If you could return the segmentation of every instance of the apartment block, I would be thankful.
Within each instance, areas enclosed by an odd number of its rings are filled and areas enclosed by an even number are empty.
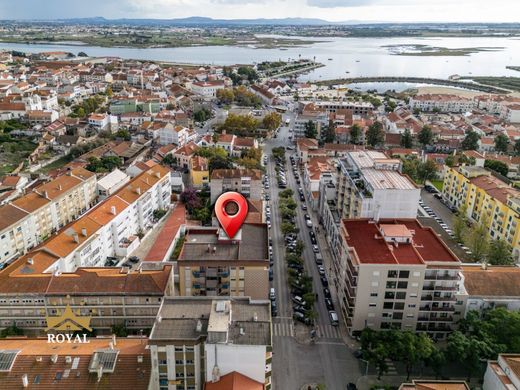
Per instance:
[[[483,390],[511,390],[520,388],[520,354],[499,354],[497,361],[488,361],[486,371],[484,377],[484,381],[482,386]]]
[[[262,200],[262,174],[260,170],[254,169],[215,169],[211,174],[210,180],[211,200],[212,205],[220,195],[225,192],[232,191],[238,192],[251,200]]]
[[[151,387],[160,390],[202,390],[223,381],[227,375],[238,375],[248,377],[248,383],[259,383],[267,390],[271,388],[271,370],[272,348],[271,319],[269,301],[254,301],[249,298],[198,297],[180,298],[166,298],[163,302],[149,339],[150,351],[152,359],[152,374]]]
[[[48,343],[46,339],[9,338],[0,340],[0,360],[4,363],[0,375],[0,388],[5,389],[34,388],[73,388],[77,390],[90,390],[94,388],[105,388],[116,389],[131,388],[137,390],[145,390],[149,389],[151,365],[150,352],[148,348],[148,342],[146,338],[109,338],[90,338],[88,343]]]
[[[485,223],[488,228],[490,239],[502,239],[507,241],[513,249],[513,257],[518,261],[520,257],[520,232],[518,228],[520,221],[520,192],[506,183],[491,174],[491,172],[481,167],[473,166],[445,167],[442,196],[452,205],[458,208],[465,206],[467,210],[467,216],[471,221]]]
[[[94,205],[96,197],[96,175],[82,168],[78,168],[70,171],[66,174],[37,187],[30,192],[6,205],[0,207],[0,264],[4,264],[25,253],[30,249],[45,240],[48,236],[75,219]]]
[[[458,112],[456,113],[470,112],[478,106],[474,99],[463,97],[457,95],[443,94],[422,94],[410,98],[409,102],[409,106],[411,110],[419,109],[421,111]]]
[[[140,330],[151,328],[164,295],[173,295],[173,266],[160,263],[145,263],[140,270],[131,271],[124,267],[82,267],[70,272],[48,272],[60,258],[43,248],[32,252],[20,258],[0,272],[0,329],[15,325],[24,330],[25,335],[45,336],[44,331],[47,327],[47,318],[61,316],[68,306],[78,315],[91,317],[90,326],[100,334],[111,334],[113,325],[123,325],[136,335]]]
[[[375,221],[367,219],[347,219],[342,221],[340,257],[333,265],[334,283],[336,287],[343,317],[350,333],[356,335],[366,327],[374,329],[395,329],[426,332],[435,339],[444,339],[452,330],[463,309],[463,301],[458,301],[457,296],[463,295],[464,291],[461,287],[460,262],[431,228],[423,227],[416,219],[396,219]]]
[[[179,295],[184,296],[249,296],[255,299],[267,299],[269,286],[268,273],[269,265],[267,249],[268,234],[266,225],[245,223],[233,239],[229,239],[222,229],[215,227],[187,227],[183,246],[177,261],[179,277]]]
[[[379,151],[350,151],[344,159],[339,160],[337,192],[337,207],[342,218],[414,218],[417,214],[418,202],[420,198],[420,189],[406,176],[400,173],[401,163],[400,159],[391,159]]]

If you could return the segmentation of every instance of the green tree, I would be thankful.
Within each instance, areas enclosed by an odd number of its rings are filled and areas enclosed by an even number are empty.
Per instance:
[[[449,167],[453,167],[455,164],[455,157],[451,154],[445,158],[445,165]]]
[[[317,135],[317,133],[316,124],[311,120],[309,120],[305,125],[305,137],[308,138],[316,139]]]
[[[407,381],[409,380],[413,367],[419,363],[425,362],[430,356],[435,348],[431,339],[424,333],[417,334],[407,331],[403,332],[395,332],[395,339],[394,344],[396,349],[396,353],[393,358],[397,360],[401,361],[405,364],[407,375]]]
[[[403,146],[405,148],[412,148],[413,144],[413,138],[409,129],[407,127],[403,133],[401,137],[401,146]]]
[[[127,337],[129,334],[128,330],[125,326],[124,324],[117,324],[112,326],[111,331],[116,337]]]
[[[458,211],[454,219],[453,224],[453,231],[454,237],[457,242],[463,242],[465,236],[468,228],[467,209],[466,205],[463,205]]]
[[[285,235],[293,233],[297,233],[298,230],[294,224],[285,222],[282,222],[281,227],[281,233]]]
[[[430,127],[426,125],[424,125],[418,134],[418,138],[419,142],[423,145],[423,148],[430,144],[433,140],[433,133]]]
[[[357,124],[353,124],[350,131],[350,143],[355,144],[359,144],[361,139],[362,131],[361,127]]]
[[[495,137],[494,142],[496,151],[506,153],[508,149],[509,143],[509,139],[505,134],[501,133]]]
[[[282,116],[276,112],[272,112],[266,115],[265,115],[262,121],[262,126],[270,131],[273,131],[280,127],[280,126],[282,122]]]
[[[508,242],[502,239],[497,239],[491,241],[489,245],[487,256],[487,261],[492,265],[514,265],[514,260],[512,256],[512,249]]]
[[[12,336],[22,336],[24,333],[23,329],[19,328],[15,325],[11,325],[11,326],[5,328],[0,331],[0,338],[4,338]]]
[[[464,238],[464,243],[470,250],[472,252],[471,257],[474,261],[478,261],[485,262],[486,260],[485,256],[488,252],[489,245],[487,217],[484,215],[479,223],[474,223],[472,227],[469,230]]]
[[[507,165],[501,161],[495,160],[489,160],[485,159],[484,167],[492,170],[504,176],[507,176],[509,169]]]
[[[517,155],[520,154],[520,138],[516,140],[515,139],[514,150]]]
[[[417,168],[417,177],[421,182],[425,182],[427,180],[434,180],[437,176],[437,168],[436,163],[432,160],[427,160],[427,161],[419,163],[418,167]]]
[[[173,166],[177,164],[177,159],[172,156],[174,155],[168,154],[163,158],[162,163],[165,165]]]
[[[385,135],[384,137],[383,127],[381,123],[382,122],[376,121],[370,126],[369,127],[366,134],[366,138],[367,144],[373,147],[375,147],[384,143]]]
[[[226,156],[227,157],[217,156],[219,155],[212,157],[209,159],[208,166],[210,173],[214,171],[212,170],[219,169],[229,169],[233,168],[233,163],[230,158]]]
[[[409,176],[412,180],[417,181],[418,179],[418,171],[420,162],[419,161],[416,157],[410,157],[412,158],[407,158],[403,159],[402,169],[402,173]]]
[[[225,88],[221,89],[216,90],[216,96],[219,102],[223,104],[230,104],[235,100],[235,96],[232,88]]]
[[[434,348],[432,352],[425,362],[425,365],[433,370],[435,374],[436,379],[442,377],[442,370],[446,363],[446,357],[444,351],[437,349],[439,348]]]
[[[290,198],[294,195],[294,191],[292,189],[288,188],[280,192],[279,195],[280,198]]]
[[[327,127],[322,135],[323,141],[326,143],[332,143],[335,141],[336,137],[336,127],[335,123],[331,120],[329,120],[329,123]]]
[[[465,137],[461,144],[461,145],[464,150],[474,150],[478,149],[480,137],[479,134],[472,130],[471,130],[467,132]]]

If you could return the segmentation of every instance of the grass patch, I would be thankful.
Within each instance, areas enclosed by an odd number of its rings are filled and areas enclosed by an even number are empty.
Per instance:
[[[430,180],[431,184],[440,191],[442,191],[443,185],[443,181],[441,180]]]
[[[38,173],[47,173],[52,170],[60,168],[67,164],[70,160],[65,156],[64,156],[38,170]]]

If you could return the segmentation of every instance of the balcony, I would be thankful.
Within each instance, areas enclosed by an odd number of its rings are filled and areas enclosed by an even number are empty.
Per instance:
[[[439,275],[435,274],[437,275],[425,275],[425,280],[459,280],[460,278],[457,274],[456,276],[450,275]]]
[[[421,296],[421,301],[456,301],[456,298],[454,297],[436,297],[431,295]]]
[[[458,286],[446,286],[427,285],[423,286],[423,291],[456,291],[458,290]]]
[[[455,311],[455,308],[453,307],[431,307],[428,305],[426,306],[421,306],[419,310],[420,311],[425,311],[444,312],[451,312]]]

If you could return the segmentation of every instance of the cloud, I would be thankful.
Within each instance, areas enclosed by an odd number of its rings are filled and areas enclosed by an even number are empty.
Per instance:
[[[307,5],[312,7],[323,8],[355,7],[362,6],[366,6],[374,3],[374,0],[307,0]]]

